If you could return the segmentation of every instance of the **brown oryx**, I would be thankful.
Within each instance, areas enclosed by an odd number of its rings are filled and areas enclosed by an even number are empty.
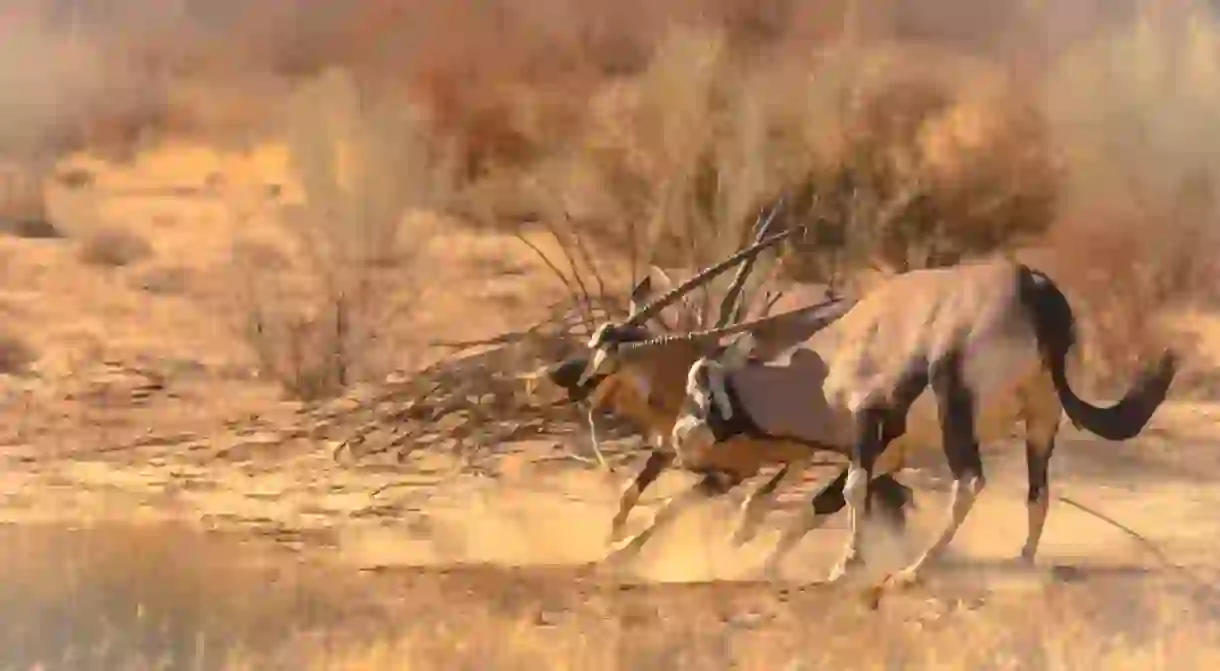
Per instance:
[[[1075,340],[1075,319],[1067,299],[1049,277],[1024,265],[1005,260],[990,260],[947,268],[913,271],[892,277],[860,299],[846,314],[772,362],[743,362],[735,344],[694,364],[689,372],[686,407],[675,426],[673,439],[680,450],[699,450],[731,439],[751,427],[823,442],[851,455],[851,467],[817,496],[814,504],[782,537],[767,566],[772,569],[806,532],[823,522],[827,503],[845,502],[850,511],[852,531],[842,559],[830,573],[834,581],[858,560],[859,517],[867,508],[867,495],[878,475],[899,471],[910,451],[939,441],[954,480],[949,519],[940,534],[912,564],[888,577],[881,588],[915,582],[926,563],[950,543],[986,483],[978,443],[1006,437],[1016,421],[1024,421],[1028,479],[1028,530],[1020,558],[1033,562],[1047,514],[1049,462],[1063,412],[1078,427],[1111,441],[1136,437],[1164,399],[1176,371],[1176,355],[1166,351],[1113,407],[1095,407],[1076,395],[1066,379],[1066,360]],[[622,367],[649,356],[649,347],[663,347],[673,336],[633,344],[633,348],[603,348]],[[717,341],[730,331],[747,331],[758,326],[747,323],[680,336],[693,344]]]
[[[591,375],[592,355],[576,355],[548,369],[540,378],[564,390],[569,402],[589,402],[591,422],[596,411],[605,409],[631,421],[645,432],[654,447],[641,471],[622,495],[618,511],[612,522],[612,540],[619,541],[628,516],[643,492],[666,468],[675,463],[704,475],[695,488],[665,504],[649,528],[623,544],[613,556],[621,558],[636,552],[651,535],[677,516],[682,509],[697,500],[723,494],[771,464],[784,464],[780,471],[746,499],[734,537],[739,544],[750,537],[770,497],[780,485],[803,469],[824,445],[795,438],[762,434],[741,435],[700,454],[679,454],[667,443],[682,406],[688,370],[696,360],[712,351],[706,343],[674,337],[661,346],[651,348],[652,356],[633,359],[632,364],[609,370],[603,361],[602,370]],[[632,291],[631,316],[622,323],[603,325],[589,344],[594,353],[608,341],[629,348],[633,342],[654,341],[659,336],[643,325],[688,291],[711,278],[711,274],[730,265],[730,258],[649,302],[652,280],[646,277]],[[844,311],[845,304],[837,300],[791,311],[752,333],[760,357],[798,343]],[[873,497],[892,524],[902,525],[905,507],[910,501],[910,491],[887,474],[874,483]],[[739,298],[753,259],[745,259],[721,303],[717,325],[722,326],[742,310]],[[778,238],[766,238],[771,216],[757,233],[758,243],[751,250]],[[739,257],[753,253],[747,249],[735,256]]]

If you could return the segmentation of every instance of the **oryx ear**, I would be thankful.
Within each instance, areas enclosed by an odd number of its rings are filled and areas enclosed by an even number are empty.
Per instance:
[[[633,313],[638,311],[650,302],[658,292],[658,286],[662,292],[670,290],[676,285],[667,273],[655,265],[650,265],[646,274],[633,288],[630,295],[629,308]],[[674,327],[664,318],[663,314],[658,314],[652,319],[666,331],[673,331]]]
[[[629,299],[629,308],[633,313],[639,311],[649,300],[652,294],[652,275],[647,275],[635,285],[632,290]]]

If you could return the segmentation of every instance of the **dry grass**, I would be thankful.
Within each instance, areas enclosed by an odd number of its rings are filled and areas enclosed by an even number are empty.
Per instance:
[[[249,180],[213,167],[136,205],[165,240],[118,228],[79,229],[79,257],[45,244],[14,240],[5,293],[51,340],[95,343],[59,359],[111,360],[113,333],[127,328],[131,351],[212,357],[194,388],[171,379],[144,408],[107,406],[105,417],[135,434],[177,412],[201,426],[194,402],[224,396],[245,382],[209,387],[211,371],[244,365],[235,340],[244,342],[261,371],[296,399],[326,398],[427,353],[401,344],[421,312],[469,328],[498,300],[512,306],[515,327],[544,294],[497,245],[516,243],[487,229],[522,231],[521,221],[568,222],[592,250],[586,269],[650,262],[689,267],[736,247],[761,206],[787,193],[791,221],[825,219],[781,269],[809,280],[878,266],[896,271],[1019,246],[1041,238],[1057,254],[1051,272],[1084,298],[1096,371],[1120,370],[1134,347],[1157,339],[1155,314],[1182,304],[1208,310],[1214,282],[1216,151],[1208,145],[1218,112],[1220,28],[1200,9],[1178,25],[1145,18],[1056,57],[1021,81],[1006,76],[1007,61],[949,41],[912,46],[909,14],[862,18],[855,41],[832,43],[848,3],[709,1],[616,4],[551,0],[531,3],[361,3],[285,21],[292,2],[243,9],[244,44],[227,29],[189,37],[153,30],[138,39],[127,28],[64,48],[64,60],[38,76],[42,100],[93,99],[96,81],[124,84],[113,105],[21,106],[73,111],[70,118],[38,119],[39,136],[52,153],[85,144],[117,145],[129,157],[158,132],[191,133],[219,142],[262,132],[286,143],[293,180],[260,172]],[[11,605],[3,650],[22,670],[36,664],[122,668],[549,668],[1202,668],[1217,661],[1215,615],[1164,575],[1089,573],[1075,579],[1047,569],[1019,579],[951,578],[876,614],[859,613],[849,591],[742,584],[618,586],[565,572],[454,569],[369,576],[258,557],[245,569],[243,550],[179,532],[110,530],[83,542],[25,536],[6,544],[2,603]],[[276,460],[323,451],[308,426],[285,448],[243,434],[235,447],[214,448],[207,429],[158,455],[161,464],[211,469],[232,488],[217,506],[313,519],[307,500],[247,497],[253,481],[305,479]],[[486,256],[479,276],[489,297],[420,306],[421,295],[456,301],[452,268],[427,268],[418,258],[438,232],[424,221],[456,222],[455,215],[479,231],[439,231],[461,261]],[[86,215],[69,221],[130,221],[103,209],[113,176],[102,169],[59,182]],[[78,263],[122,267],[150,258],[153,242],[159,265],[102,294],[75,290],[98,276]],[[32,434],[86,451],[113,447],[88,417],[69,435]],[[25,337],[0,340],[0,372],[19,372],[38,355]],[[180,504],[208,493],[154,483],[144,493]],[[133,460],[115,488],[139,486],[152,460]],[[101,71],[60,72],[109,44]],[[215,337],[206,327],[222,318],[242,323],[240,338]],[[270,408],[234,394],[225,419]],[[49,417],[69,393],[38,379]],[[15,43],[32,63],[45,49],[40,35]],[[9,208],[46,210],[40,186]],[[253,184],[260,195],[247,212],[234,194]],[[238,299],[199,306],[218,287]],[[337,469],[307,484],[330,492]],[[363,491],[336,493],[366,506]],[[242,462],[226,472],[219,455]],[[62,325],[83,311],[82,327]]]
[[[32,344],[26,339],[5,331],[0,331],[0,374],[8,374],[19,373],[25,370],[31,363],[37,359],[37,353]]]
[[[490,568],[442,572],[409,570],[403,576],[348,576],[178,525],[102,524],[73,529],[55,526],[5,527],[4,553],[6,621],[23,623],[6,629],[1,659],[7,668],[82,666],[124,669],[169,668],[451,669],[456,668],[555,669],[864,668],[1204,669],[1218,661],[1214,628],[1195,606],[1162,587],[1104,575],[1010,592],[981,590],[956,596],[900,599],[880,613],[870,613],[822,588],[779,590],[729,584],[622,587],[564,575]],[[392,605],[376,597],[387,590],[403,594]]]
[[[153,248],[146,239],[131,230],[116,226],[106,226],[88,231],[80,244],[79,256],[81,261],[87,265],[116,268],[132,265],[147,259],[153,255]]]
[[[415,281],[413,262],[426,247],[430,233],[426,227],[406,225],[408,213],[443,205],[448,184],[444,148],[438,144],[418,110],[388,90],[363,88],[346,70],[329,70],[299,90],[290,107],[288,137],[293,169],[303,191],[305,201],[283,215],[283,223],[308,274],[302,300],[286,300],[280,265],[255,258],[238,259],[249,311],[245,331],[265,373],[282,382],[292,396],[310,401],[335,395],[354,382],[382,377],[393,366],[384,356],[395,343],[376,340],[388,321],[405,317],[413,306],[401,299]]]
[[[1088,341],[1092,370],[1129,369],[1133,352],[1142,353],[1175,337],[1158,317],[1178,309],[1214,305],[1217,275],[1216,252],[1220,247],[1216,224],[1220,221],[1220,164],[1208,130],[1220,112],[1219,73],[1216,64],[1220,49],[1220,25],[1214,12],[1198,6],[1176,17],[1149,15],[1108,32],[1069,51],[1048,81],[1046,112],[1063,163],[1064,197],[1058,225],[1050,239],[1056,276],[1077,292],[1091,321]]]

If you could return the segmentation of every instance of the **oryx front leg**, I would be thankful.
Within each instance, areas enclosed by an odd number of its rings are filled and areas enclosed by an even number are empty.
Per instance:
[[[973,393],[964,380],[960,357],[951,357],[933,370],[931,381],[933,391],[936,397],[944,451],[954,481],[948,521],[937,539],[909,566],[886,578],[883,587],[907,585],[919,581],[921,571],[928,561],[941,553],[951,542],[968,515],[985,484],[975,427],[975,401]]]
[[[748,496],[742,505],[737,524],[732,536],[732,542],[738,546],[745,544],[755,537],[762,518],[773,501],[775,491],[782,485],[799,478],[808,460],[783,465],[779,472]]]
[[[819,490],[813,498],[809,507],[801,511],[796,519],[782,534],[776,547],[765,561],[763,570],[765,576],[772,578],[777,576],[782,561],[808,532],[820,527],[829,516],[838,512],[847,506],[844,494],[846,482],[851,471],[850,467],[842,470],[834,479]],[[895,519],[902,518],[905,510],[912,502],[911,491],[889,475],[885,473],[871,483],[873,502],[881,506],[889,517]]]
[[[869,495],[869,490],[874,464],[884,446],[882,430],[886,416],[885,410],[866,408],[854,412],[855,428],[855,442],[853,448],[852,461],[847,470],[843,490],[843,498],[848,509],[849,519],[849,534],[841,558],[832,568],[827,578],[828,582],[834,582],[843,578],[849,570],[863,562],[860,553],[860,543]]]
[[[600,446],[600,442],[597,431],[596,415],[598,411],[595,407],[589,409],[587,417],[591,447],[598,464],[605,470],[609,471],[613,471],[605,458]]]
[[[620,499],[619,509],[612,521],[610,538],[612,543],[622,539],[622,533],[631,510],[635,507],[643,491],[657,479],[662,471],[674,462],[675,456],[672,452],[658,449],[652,451],[641,471],[623,493]]]
[[[659,531],[673,523],[682,511],[699,502],[725,494],[741,481],[718,473],[711,473],[702,477],[700,481],[690,489],[670,498],[658,513],[650,526],[621,544],[610,553],[604,561],[611,564],[620,563],[635,557],[641,549],[644,543]]]

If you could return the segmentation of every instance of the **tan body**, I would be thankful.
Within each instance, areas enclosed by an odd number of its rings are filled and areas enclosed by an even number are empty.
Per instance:
[[[740,543],[751,537],[773,494],[778,488],[800,476],[819,451],[806,442],[738,436],[724,443],[691,450],[675,450],[668,440],[683,403],[686,378],[690,367],[707,350],[693,343],[678,341],[658,350],[655,358],[621,369],[601,380],[588,398],[591,412],[609,412],[627,420],[646,436],[654,449],[644,467],[622,494],[618,510],[612,522],[612,540],[622,541],[614,557],[622,559],[639,550],[644,542],[676,517],[681,510],[708,493],[702,487],[695,487],[689,496],[676,498],[664,507],[650,527],[632,538],[623,540],[621,534],[628,517],[645,489],[653,483],[664,469],[673,465],[709,476],[730,488],[758,475],[762,469],[772,465],[784,465],[782,469],[746,499],[733,537]],[[760,348],[765,351],[777,351],[781,346],[763,339]]]
[[[597,412],[610,412],[633,423],[655,447],[643,468],[622,496],[612,524],[612,539],[618,541],[628,516],[644,490],[673,463],[705,476],[700,483],[664,506],[648,529],[623,543],[610,557],[620,559],[635,553],[647,539],[675,517],[686,506],[705,497],[719,495],[759,473],[767,465],[783,464],[783,468],[749,497],[743,506],[741,521],[734,536],[741,543],[749,537],[773,492],[790,478],[798,476],[824,446],[800,441],[740,436],[710,449],[675,451],[669,439],[684,400],[687,372],[698,358],[712,352],[710,345],[680,339],[652,349],[649,355],[584,379],[603,363],[596,360],[605,354],[591,343],[589,357],[574,357],[552,367],[534,382],[552,382],[567,392],[570,400],[587,400],[590,407],[589,417],[595,452],[600,453],[593,424]],[[606,323],[593,337],[594,343],[602,339],[626,341],[660,337],[643,327],[648,320],[654,320],[668,332],[660,302],[681,296],[665,273],[654,267],[631,293],[632,317],[622,324]],[[783,328],[761,327],[753,331],[755,356],[770,358],[821,328],[828,317],[816,313],[811,319],[782,320]],[[900,523],[910,491],[887,477],[877,498],[882,510]],[[825,303],[825,287],[796,285],[789,287],[779,302],[798,310]],[[741,284],[751,268],[747,260],[721,303],[719,324],[725,324],[745,306],[739,301]],[[657,281],[668,286],[660,300],[651,295]],[[756,239],[764,240],[768,224],[763,224]],[[680,322],[691,315],[670,315],[670,320]],[[636,315],[650,315],[637,320]]]
[[[1132,437],[1143,427],[1164,397],[1176,369],[1172,355],[1167,355],[1113,408],[1096,408],[1079,399],[1067,384],[1064,367],[1074,336],[1070,306],[1048,277],[1007,260],[995,260],[943,269],[916,271],[894,277],[873,290],[847,313],[772,363],[736,364],[731,352],[695,363],[687,379],[692,415],[678,419],[685,432],[673,438],[689,449],[728,438],[729,429],[714,430],[709,399],[724,399],[731,387],[738,400],[736,409],[768,433],[796,436],[833,445],[852,459],[851,471],[841,487],[852,517],[853,532],[831,579],[839,577],[858,559],[859,517],[872,479],[899,470],[920,451],[940,444],[955,479],[951,519],[936,541],[910,566],[890,580],[891,584],[914,581],[925,562],[949,543],[985,484],[978,444],[1010,437],[1017,421],[1023,421],[1030,478],[1029,526],[1022,558],[1034,560],[1047,509],[1047,469],[1063,410],[1078,425],[1113,441]],[[785,534],[771,560],[771,569],[822,516],[815,509]]]

